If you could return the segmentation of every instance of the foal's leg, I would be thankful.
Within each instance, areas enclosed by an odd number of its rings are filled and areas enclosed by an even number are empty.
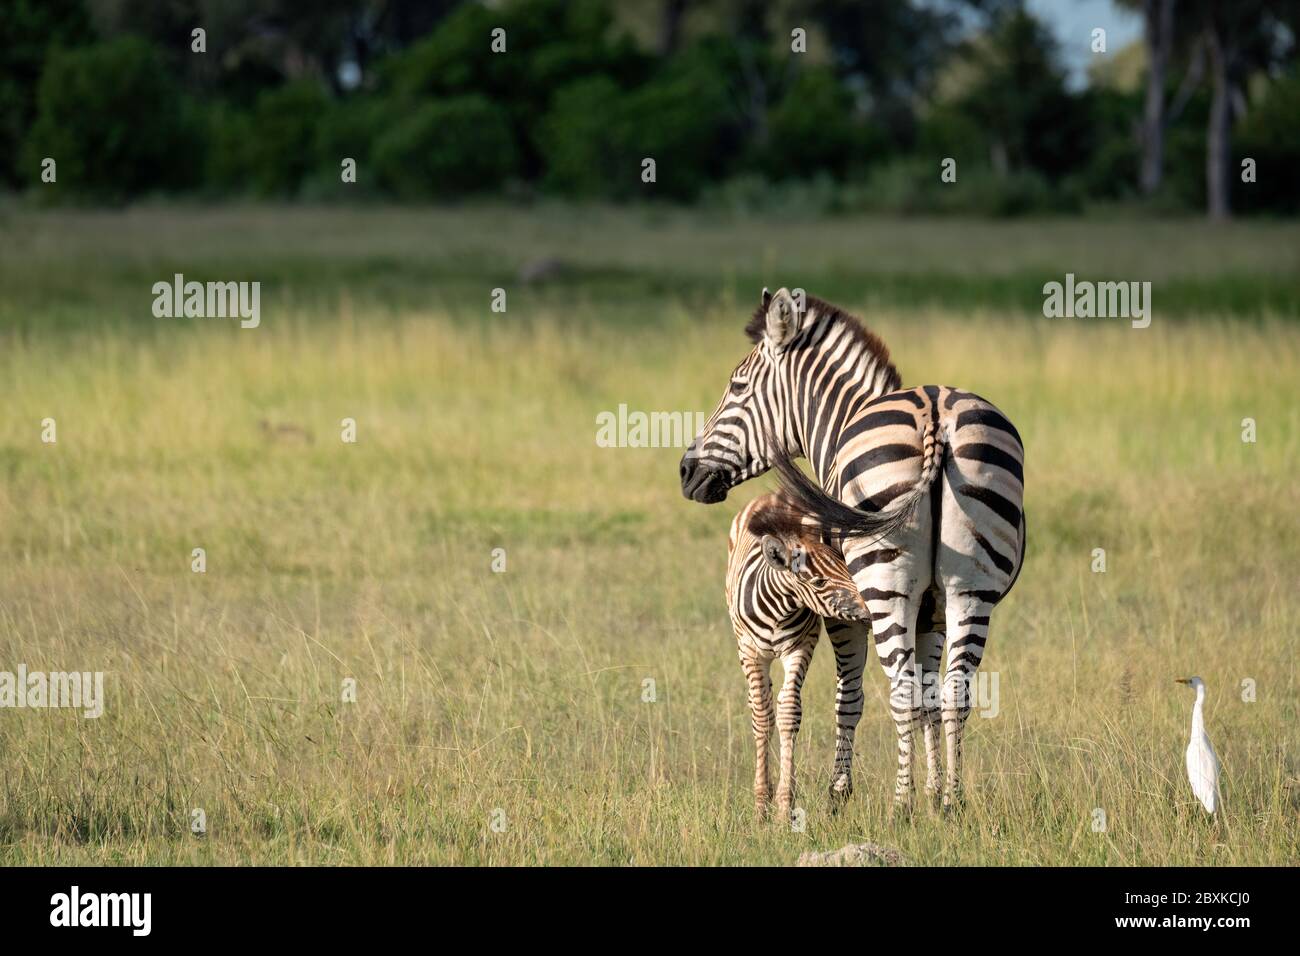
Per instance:
[[[827,618],[824,623],[835,654],[837,677],[836,704],[836,744],[832,778],[829,790],[833,809],[837,809],[852,793],[852,765],[855,731],[861,717],[863,705],[862,679],[870,630],[866,624]]]
[[[754,792],[756,815],[761,818],[766,816],[769,801],[771,797],[771,787],[768,769],[768,746],[773,720],[771,701],[771,682],[769,674],[770,661],[747,656],[742,653],[741,662],[748,684],[748,696],[756,753]]]
[[[789,822],[795,787],[793,761],[795,740],[801,724],[801,689],[815,645],[816,631],[813,640],[799,645],[785,655],[782,660],[784,675],[783,685],[779,695],[777,721],[780,740],[780,769],[776,797],[778,815],[783,822]]]

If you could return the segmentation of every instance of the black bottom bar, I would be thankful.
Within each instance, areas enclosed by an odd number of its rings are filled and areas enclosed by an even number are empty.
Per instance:
[[[1149,940],[1194,935],[1227,943],[1259,930],[1276,933],[1290,927],[1295,907],[1294,869],[849,869],[722,870],[180,869],[44,869],[0,870],[6,943],[33,937],[69,937],[178,942],[318,941],[333,948],[348,940],[372,943],[378,937],[449,931],[486,933],[495,944],[514,931],[538,945],[608,925],[612,932],[669,941],[689,925],[738,936],[753,912],[768,913],[770,930],[816,932],[818,921],[830,919],[841,933],[857,920],[864,941],[916,933],[917,947],[956,919],[974,936],[1035,930],[1070,940],[1098,938]],[[788,929],[776,925],[782,912],[795,917]]]

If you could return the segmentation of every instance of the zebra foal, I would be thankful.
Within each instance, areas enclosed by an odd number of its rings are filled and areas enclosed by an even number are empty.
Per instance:
[[[756,813],[763,817],[773,796],[768,768],[768,748],[773,722],[770,664],[780,658],[784,674],[775,715],[780,744],[779,773],[775,795],[779,819],[789,819],[794,793],[793,749],[801,721],[801,688],[823,624],[836,650],[839,685],[837,693],[837,738],[832,797],[846,796],[851,789],[852,738],[861,712],[861,678],[865,658],[866,608],[840,554],[810,527],[804,528],[790,498],[781,494],[766,494],[749,503],[733,520],[729,536],[726,600],[747,685],[756,750],[754,793]]]

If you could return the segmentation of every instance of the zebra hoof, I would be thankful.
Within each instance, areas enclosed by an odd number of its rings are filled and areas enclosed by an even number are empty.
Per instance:
[[[833,783],[828,789],[830,806],[830,811],[832,815],[837,815],[844,805],[845,805],[852,794],[852,786],[851,783],[844,787],[837,789]]]

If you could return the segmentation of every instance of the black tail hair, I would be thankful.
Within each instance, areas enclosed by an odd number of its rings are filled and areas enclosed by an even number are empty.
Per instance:
[[[844,538],[885,537],[896,532],[909,521],[916,507],[939,473],[946,447],[936,422],[932,420],[927,430],[921,476],[912,490],[900,497],[886,511],[868,512],[850,506],[829,495],[795,463],[785,450],[782,443],[769,436],[768,443],[774,450],[773,464],[778,474],[782,491],[793,501],[795,507],[806,514],[822,534]]]

